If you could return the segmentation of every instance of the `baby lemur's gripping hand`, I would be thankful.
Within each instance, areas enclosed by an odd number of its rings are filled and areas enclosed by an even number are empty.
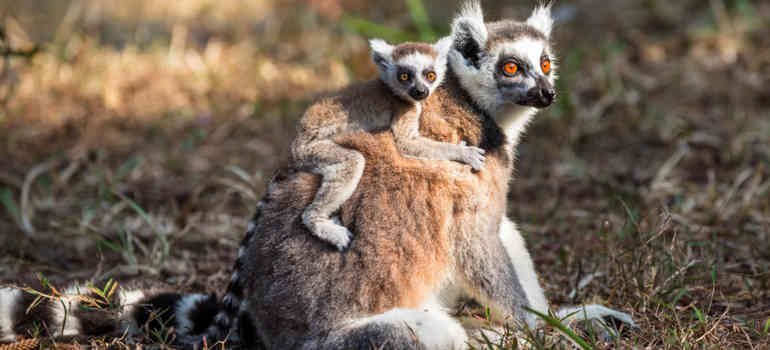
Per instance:
[[[480,171],[483,167],[485,160],[485,150],[477,147],[472,146],[468,146],[466,142],[462,141],[459,145],[457,159],[455,160],[465,163],[469,165],[476,171]]]

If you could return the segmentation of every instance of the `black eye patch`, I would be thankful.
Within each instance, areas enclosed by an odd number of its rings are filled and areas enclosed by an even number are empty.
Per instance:
[[[412,81],[414,77],[414,73],[410,70],[403,69],[399,69],[397,72],[396,76],[396,80],[402,84],[408,84]]]
[[[413,80],[415,73],[413,69],[409,67],[405,67],[401,66],[403,67],[397,67],[397,71],[396,78],[399,82],[403,83],[407,83]]]

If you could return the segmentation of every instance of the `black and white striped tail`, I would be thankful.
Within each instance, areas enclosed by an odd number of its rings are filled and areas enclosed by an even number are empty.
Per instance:
[[[109,307],[90,307],[83,297],[100,300],[84,285],[72,285],[55,298],[42,298],[36,303],[37,295],[16,287],[0,287],[0,344],[14,342],[20,339],[41,338],[52,339],[108,335],[137,334],[145,332],[149,334],[173,328],[175,332],[175,343],[194,346],[202,344],[204,337],[209,346],[225,338],[236,321],[244,295],[244,283],[241,272],[246,250],[256,232],[255,223],[261,212],[261,202],[239,247],[231,279],[221,305],[215,295],[193,294],[188,295],[160,290],[121,288],[111,296]],[[239,324],[240,328],[251,321],[245,317]]]
[[[179,344],[191,344],[198,343],[202,334],[209,328],[220,308],[216,296],[197,294],[184,295],[171,292],[140,290],[118,290],[111,296],[109,305],[94,307],[85,300],[89,298],[99,300],[87,287],[82,285],[69,287],[54,299],[42,298],[36,303],[37,295],[15,287],[0,287],[0,343],[11,343],[20,339],[39,338],[51,339],[70,338],[86,338],[91,336],[135,334],[145,331],[167,330],[173,328],[175,332],[175,342]]]
[[[232,275],[225,294],[222,301],[222,308],[216,316],[213,324],[207,333],[209,338],[221,340],[225,338],[238,320],[240,310],[244,295],[244,287],[245,283],[242,272],[246,251],[256,232],[256,223],[261,213],[263,202],[259,202],[256,212],[249,224],[245,235],[240,244],[234,265]],[[246,344],[250,339],[246,339],[238,338],[242,345],[249,346],[254,344]],[[241,321],[250,322],[247,319]]]

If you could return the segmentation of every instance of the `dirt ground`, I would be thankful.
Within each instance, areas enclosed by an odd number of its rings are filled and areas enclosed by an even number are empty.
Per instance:
[[[2,57],[0,72],[0,284],[33,282],[40,273],[57,286],[73,281],[161,281],[181,290],[223,292],[238,242],[272,172],[284,163],[297,118],[316,95],[375,76],[365,39],[372,34],[393,40],[430,39],[446,33],[457,1],[424,0],[429,26],[413,6],[421,1],[368,2],[359,0],[259,1],[168,0],[111,2],[95,0],[0,0],[1,52],[21,54]],[[509,212],[523,230],[551,304],[562,305],[596,302],[631,313],[641,328],[610,344],[594,343],[598,347],[661,349],[770,349],[770,88],[770,2],[745,0],[617,1],[559,1],[555,7],[559,77],[557,103],[537,116],[519,149]],[[525,18],[533,3],[529,1],[483,2],[488,18]]]

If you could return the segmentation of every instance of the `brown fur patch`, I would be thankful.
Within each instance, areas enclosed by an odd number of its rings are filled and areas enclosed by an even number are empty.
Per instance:
[[[433,58],[437,57],[437,53],[434,49],[430,44],[415,42],[406,42],[398,45],[394,47],[392,54],[393,60],[396,61],[406,56],[416,53],[424,54]]]
[[[544,34],[533,27],[524,23],[509,20],[490,23],[486,24],[489,30],[490,36],[487,41],[486,45],[486,49],[489,50],[501,42],[508,42],[517,40],[523,37],[527,37],[538,40],[547,41],[546,37]]]
[[[403,107],[405,103],[399,98],[395,98],[391,89],[380,80],[376,79],[354,85],[340,91],[336,95],[320,99],[306,110],[299,122],[297,139],[293,142],[293,148],[301,144],[306,144],[314,140],[325,139],[347,130],[349,126],[361,125],[383,130],[390,127],[390,114],[392,110]]]

